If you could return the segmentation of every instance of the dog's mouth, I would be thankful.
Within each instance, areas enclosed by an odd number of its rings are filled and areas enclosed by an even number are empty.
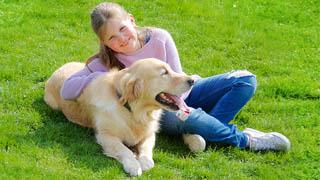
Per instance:
[[[160,92],[155,98],[158,102],[166,107],[171,110],[175,111],[179,110],[183,110],[183,111],[187,109],[188,108],[183,99],[180,97],[176,95],[168,94],[170,93]]]

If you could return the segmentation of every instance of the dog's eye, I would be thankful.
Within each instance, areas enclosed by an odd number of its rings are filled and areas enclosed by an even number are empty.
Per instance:
[[[168,70],[166,69],[162,69],[161,74],[162,75],[167,75],[168,74]]]

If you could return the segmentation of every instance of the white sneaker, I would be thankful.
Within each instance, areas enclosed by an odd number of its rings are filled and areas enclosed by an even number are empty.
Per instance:
[[[183,134],[183,139],[185,144],[188,145],[189,149],[193,152],[200,152],[204,151],[205,147],[206,147],[206,143],[202,136],[201,136],[197,134]]]
[[[281,134],[276,132],[266,133],[254,129],[248,128],[246,128],[243,132],[248,135],[249,139],[249,143],[248,146],[251,150],[255,151],[259,151],[263,150],[267,151],[268,150],[282,151],[286,151],[290,150],[290,146],[291,146],[290,142],[288,139],[288,138]]]

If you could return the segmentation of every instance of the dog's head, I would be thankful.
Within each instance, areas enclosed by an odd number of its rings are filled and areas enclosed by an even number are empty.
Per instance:
[[[169,65],[162,61],[152,58],[147,59],[143,59],[136,62],[129,67],[120,71],[122,75],[118,82],[121,92],[120,103],[124,104],[128,102],[136,101],[157,108],[164,108],[168,110],[175,111],[186,107],[180,95],[187,91],[191,88],[195,81],[189,76],[182,74],[177,73],[172,70]]]

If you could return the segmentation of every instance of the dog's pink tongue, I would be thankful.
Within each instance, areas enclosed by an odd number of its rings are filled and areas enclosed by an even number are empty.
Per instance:
[[[171,98],[175,101],[177,106],[178,106],[181,111],[188,112],[190,111],[189,108],[181,97],[177,96],[172,96]]]

